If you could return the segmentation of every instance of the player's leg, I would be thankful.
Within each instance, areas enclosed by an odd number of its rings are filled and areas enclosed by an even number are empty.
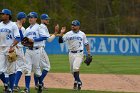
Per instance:
[[[3,84],[5,84],[5,77],[4,73],[1,73],[0,76],[1,81],[2,79]]]
[[[1,72],[5,71],[7,67],[6,68],[7,64],[6,66],[6,60],[4,52],[0,52],[0,56],[1,60],[0,65],[0,70]],[[3,90],[7,91],[8,87],[8,80],[10,79],[6,78],[5,73],[1,73],[1,79],[4,84],[4,88],[6,88]]]
[[[6,84],[5,74],[3,73],[0,74],[0,79],[1,79],[4,85],[4,91],[7,91],[8,89],[8,81]]]
[[[25,61],[26,61],[24,56],[24,52],[22,47],[19,47],[18,50],[17,55],[18,53],[18,58],[16,64],[16,72],[14,86],[14,90],[15,92],[20,91],[20,87],[18,85],[20,79],[22,75],[22,73],[27,72],[28,69],[26,64]]]
[[[18,84],[20,79],[23,72],[22,68],[24,65],[24,58],[23,60],[24,56],[23,48],[19,47],[16,52],[18,56],[18,58],[16,64],[16,72],[15,77],[14,88],[17,89],[15,88],[19,89]]]
[[[21,71],[17,71],[15,75],[14,87],[14,91],[19,91],[20,89],[20,87],[18,85],[20,79],[22,75],[22,72]]]
[[[7,62],[7,72],[9,76],[9,91],[13,91],[14,83],[15,78],[15,74],[16,70],[15,72],[16,66],[16,62],[11,62],[13,63]]]
[[[38,89],[38,78],[35,74],[34,72],[34,77],[35,89]]]
[[[41,64],[41,68],[43,69],[41,77],[43,81],[45,79],[44,78],[48,75],[47,74],[50,70],[50,62],[47,54],[45,50],[43,49],[42,53]],[[43,86],[44,84],[42,81]]]
[[[73,69],[73,65],[75,57],[75,54],[71,53],[69,53],[69,60],[70,66],[70,70],[73,76],[74,80],[73,89],[76,90],[77,88],[77,84],[78,82],[76,76],[74,74]]]
[[[80,90],[82,85],[82,81],[81,81],[79,73],[80,67],[83,60],[83,54],[82,53],[78,53],[75,55],[75,59],[73,64],[73,68],[74,76],[78,82],[78,90]]]
[[[26,61],[25,62],[27,65],[28,70],[26,74],[25,72],[25,87],[24,91],[28,93],[30,92],[30,85],[31,77],[32,63],[32,55],[30,55],[30,52],[33,52],[27,49],[25,55]]]
[[[5,77],[5,82],[4,87],[6,92],[8,90],[9,82],[9,75],[6,73],[4,73]]]
[[[39,52],[41,52],[39,48],[38,50],[36,50],[34,51],[34,55],[32,57],[33,66],[33,70],[35,74],[38,79],[39,83],[38,85],[39,89],[38,87],[38,92],[42,92],[42,81],[43,81],[41,77],[42,74],[40,66],[41,53]]]

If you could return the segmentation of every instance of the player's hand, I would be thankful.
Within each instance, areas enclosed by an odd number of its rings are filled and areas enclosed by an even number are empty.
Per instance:
[[[34,40],[29,38],[29,42],[34,42]]]
[[[61,29],[61,33],[63,33],[64,34],[66,30],[66,27],[62,27]]]
[[[9,51],[7,52],[11,53],[15,51],[13,50],[15,50],[13,46],[10,46]]]

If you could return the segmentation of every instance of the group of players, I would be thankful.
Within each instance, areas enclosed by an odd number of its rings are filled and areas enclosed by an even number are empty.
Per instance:
[[[50,42],[54,39],[57,34],[59,30],[59,25],[56,25],[55,28],[55,32],[51,37],[49,33],[46,25],[49,24],[49,16],[46,14],[42,14],[40,18],[41,18],[41,23],[40,25],[36,22],[38,17],[38,14],[35,12],[31,12],[26,16],[26,14],[23,12],[19,12],[17,15],[17,20],[16,22],[12,22],[11,20],[12,18],[12,14],[10,10],[8,9],[3,9],[0,14],[1,14],[1,20],[2,22],[0,24],[0,49],[1,47],[0,56],[1,61],[0,70],[0,77],[4,84],[5,89],[5,93],[13,93],[14,88],[15,90],[18,89],[19,91],[18,83],[21,77],[22,73],[25,73],[25,87],[26,87],[24,91],[25,93],[29,93],[30,92],[30,88],[31,72],[33,69],[34,73],[35,86],[38,90],[38,93],[40,93],[42,92],[42,88],[44,85],[43,81],[45,77],[50,69],[50,63],[47,55],[44,49],[45,45],[45,41],[47,40]],[[27,37],[34,42],[34,47],[32,48],[26,48],[26,51],[24,55],[23,46],[20,42],[23,38],[23,37]],[[18,58],[15,62],[9,63],[11,62],[6,62],[8,61],[6,57],[7,57],[8,52],[14,52],[12,51],[16,51]],[[26,17],[29,19],[30,26],[25,30],[25,29],[23,26],[26,20]]]
[[[0,78],[4,84],[5,90],[4,88],[5,93],[13,93],[15,89],[16,90],[19,90],[18,83],[23,72],[25,75],[25,88],[23,92],[25,93],[29,93],[30,91],[30,87],[31,73],[33,70],[34,74],[34,78],[35,86],[38,92],[38,93],[42,93],[43,85],[44,87],[44,83],[43,81],[45,77],[50,69],[50,64],[49,59],[46,52],[44,48],[46,40],[49,42],[51,42],[59,32],[59,25],[57,24],[54,29],[54,34],[50,35],[47,26],[49,23],[49,16],[46,14],[42,14],[40,17],[41,21],[41,25],[37,23],[38,15],[36,12],[31,12],[27,15],[23,12],[19,12],[17,15],[17,19],[16,23],[11,21],[12,17],[12,12],[8,9],[3,9],[0,13],[1,16],[0,29]],[[66,27],[62,27],[59,39],[59,43],[68,42],[69,50],[69,59],[71,71],[74,78],[74,89],[76,89],[80,90],[82,85],[82,83],[79,76],[79,71],[83,58],[83,52],[84,46],[85,44],[88,54],[90,54],[90,50],[88,42],[85,33],[79,30],[80,26],[80,22],[78,20],[74,20],[73,22],[72,20],[71,28],[72,30],[63,35],[66,31]],[[23,49],[23,45],[19,42],[25,37],[29,37],[32,42],[34,42],[33,48],[26,47],[26,52],[24,53]],[[15,62],[11,62],[13,63],[8,62],[7,57],[8,52],[14,52],[12,51],[16,51],[18,58]],[[28,18],[30,26],[26,29],[23,26],[26,20],[26,18]]]

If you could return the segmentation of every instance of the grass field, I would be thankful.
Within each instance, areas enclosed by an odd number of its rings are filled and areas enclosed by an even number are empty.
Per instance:
[[[127,74],[140,75],[140,57],[138,56],[93,56],[93,61],[90,66],[87,66],[83,63],[82,62],[81,69],[81,73],[99,74]],[[49,72],[53,73],[57,73],[59,72],[64,73],[68,73],[70,72],[69,67],[68,56],[66,55],[49,55],[49,57],[51,64],[51,71]],[[83,90],[79,92],[70,90],[68,89],[49,89],[49,91],[45,91],[42,93],[129,93],[127,92],[111,92],[95,91]],[[37,92],[33,89],[32,88],[30,93],[35,93]],[[0,87],[0,93],[4,93],[2,91],[2,87]]]
[[[68,89],[51,89],[53,88],[49,89],[48,91],[43,91],[43,93],[132,93],[130,92],[111,92],[107,91],[109,92],[100,91],[96,91],[86,90],[76,91]],[[36,90],[32,88],[30,92],[31,93],[37,93],[37,91]],[[0,87],[1,91],[0,89],[0,93],[3,93],[2,90],[4,88]]]
[[[140,73],[140,57],[138,56],[93,56],[93,61],[90,66],[87,66],[83,63],[82,62],[81,69],[81,73],[102,74],[134,74],[139,75]],[[68,56],[66,55],[49,55],[50,60],[51,64],[51,68],[52,67],[50,72],[56,72],[54,73],[61,72],[68,73],[70,72],[69,67]]]

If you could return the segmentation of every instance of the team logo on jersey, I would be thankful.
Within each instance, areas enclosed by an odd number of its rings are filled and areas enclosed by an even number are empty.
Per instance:
[[[2,28],[1,30],[0,28],[0,32],[6,32],[11,33],[11,30],[10,30],[6,28]]]
[[[66,39],[71,40],[78,40],[82,41],[82,38],[80,37],[73,36],[75,37],[70,37]]]
[[[34,32],[29,32],[29,34],[28,32],[26,36],[30,36],[31,35],[36,36],[36,33]]]

